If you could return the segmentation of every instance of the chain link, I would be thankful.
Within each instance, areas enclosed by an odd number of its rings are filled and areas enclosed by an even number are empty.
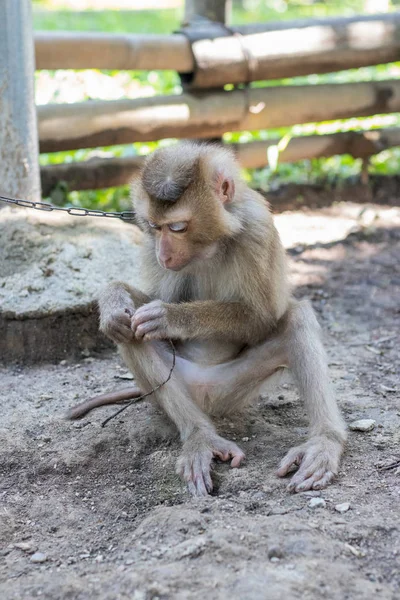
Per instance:
[[[52,205],[48,203],[38,202],[20,199],[15,199],[0,195],[0,201],[10,204],[33,209],[50,212],[55,211],[60,211],[65,212],[73,216],[87,216],[100,217],[117,218],[128,221],[135,220],[135,213],[131,211],[115,212],[109,212],[93,209],[88,209],[80,207],[60,207]]]

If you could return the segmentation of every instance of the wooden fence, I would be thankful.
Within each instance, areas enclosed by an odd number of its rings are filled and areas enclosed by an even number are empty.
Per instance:
[[[360,83],[250,87],[249,82],[331,72],[396,61],[400,56],[400,13],[347,18],[337,18],[229,27],[216,21],[225,19],[228,6],[221,0],[187,0],[185,20],[191,23],[180,32],[169,35],[116,35],[85,33],[37,33],[35,37],[36,65],[38,69],[74,68],[127,69],[173,69],[180,73],[184,89],[181,95],[111,101],[89,101],[73,104],[50,104],[37,107],[40,152],[48,152],[157,140],[164,138],[214,138],[233,131],[269,129],[305,123],[400,112],[400,80],[368,81]],[[292,138],[280,154],[279,161],[292,162],[302,159],[346,153],[365,159],[387,148],[400,145],[400,127],[370,131]],[[59,180],[66,181],[70,190],[103,188],[127,183],[141,164],[142,158],[111,158],[42,167],[41,174],[43,194],[47,195]],[[268,147],[278,144],[279,140],[235,145],[242,166],[251,168],[268,165]],[[236,84],[230,92],[223,89],[226,84]]]

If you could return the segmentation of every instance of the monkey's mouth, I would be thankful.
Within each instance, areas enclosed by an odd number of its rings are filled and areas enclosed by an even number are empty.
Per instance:
[[[177,272],[182,270],[189,265],[191,261],[190,260],[183,263],[177,265],[171,266],[162,265],[164,264],[160,263],[159,263],[162,268],[168,271],[170,271]]]

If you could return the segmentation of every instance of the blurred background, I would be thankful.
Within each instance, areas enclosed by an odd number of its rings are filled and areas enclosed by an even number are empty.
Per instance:
[[[35,30],[92,31],[92,32],[169,34],[179,28],[183,18],[183,0],[35,0],[33,4],[33,20]],[[38,105],[50,103],[74,103],[91,99],[115,100],[123,98],[149,97],[164,94],[178,94],[182,91],[178,74],[174,71],[104,71],[92,69],[75,71],[71,70],[36,71],[36,101]],[[231,25],[250,23],[324,17],[339,15],[344,16],[390,12],[400,8],[400,0],[337,0],[333,1],[295,0],[233,0]],[[361,159],[355,159],[347,154],[324,159],[319,158],[254,170],[245,170],[245,176],[253,186],[265,191],[287,183],[316,183],[329,186],[360,176]],[[399,113],[299,125],[286,128],[256,131],[245,131],[225,134],[223,140],[230,142],[245,142],[314,134],[321,134],[395,126],[400,124]],[[252,82],[251,87],[262,87],[294,84],[339,83],[399,78],[400,62],[319,75],[313,75],[269,81]],[[70,191],[64,186],[58,186],[51,194],[51,200],[59,204],[69,204],[109,210],[123,210],[129,207],[129,186],[91,191]],[[81,161],[92,157],[131,156],[146,155],[159,145],[169,144],[171,140],[160,141],[46,154],[40,154],[41,165]],[[386,150],[370,159],[369,174],[398,174],[400,169],[400,148]]]

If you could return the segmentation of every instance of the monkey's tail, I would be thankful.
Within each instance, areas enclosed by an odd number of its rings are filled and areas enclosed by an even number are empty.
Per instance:
[[[126,403],[135,398],[140,396],[141,392],[138,387],[134,386],[113,392],[108,392],[88,399],[70,408],[65,416],[69,420],[76,420],[82,418],[94,409],[107,405]]]

